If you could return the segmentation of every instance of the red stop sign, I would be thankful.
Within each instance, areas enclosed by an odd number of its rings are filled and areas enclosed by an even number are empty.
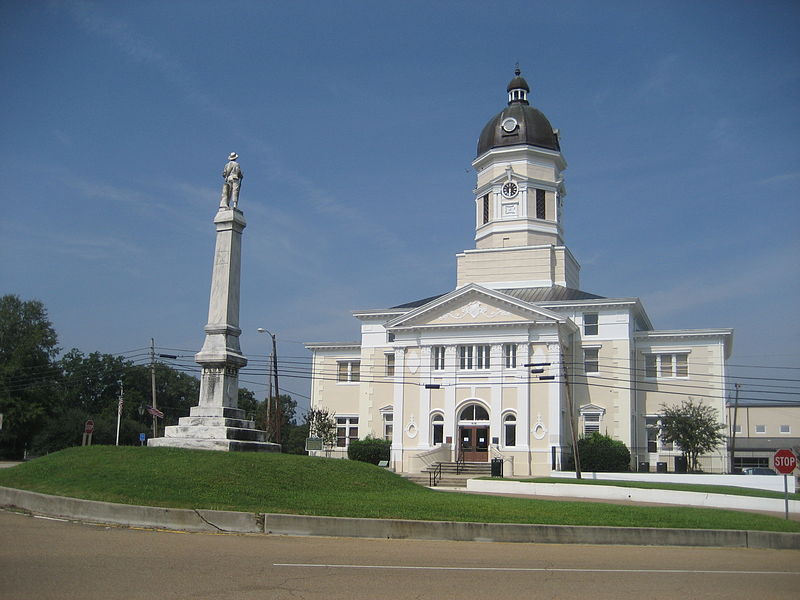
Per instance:
[[[93,420],[87,420],[85,424],[85,434],[89,434],[93,433],[94,425],[94,424]]]
[[[788,449],[781,449],[776,452],[774,456],[774,466],[777,471],[782,474],[789,474],[793,472],[796,467],[797,463],[796,457],[792,451]]]

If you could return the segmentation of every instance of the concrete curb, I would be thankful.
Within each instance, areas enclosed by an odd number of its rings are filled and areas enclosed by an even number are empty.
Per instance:
[[[532,543],[681,546],[704,546],[785,549],[800,549],[800,534],[794,533],[725,530],[708,530],[512,524],[345,518],[278,514],[259,514],[224,511],[177,509],[126,505],[53,496],[22,490],[0,487],[0,506],[21,509],[40,514],[84,521],[132,526],[206,532],[245,533],[373,538]]]
[[[263,516],[251,513],[224,511],[181,509],[128,505],[47,495],[18,489],[0,487],[0,506],[22,509],[40,514],[92,522],[115,524],[138,527],[169,529],[188,531],[245,533],[263,533]]]
[[[564,497],[645,502],[686,506],[743,510],[753,510],[783,513],[786,502],[782,499],[658,489],[628,488],[621,485],[600,486],[563,483],[539,483],[504,480],[469,479],[467,483],[467,490],[475,492],[524,495],[535,497]],[[789,499],[789,513],[800,513],[800,501]]]

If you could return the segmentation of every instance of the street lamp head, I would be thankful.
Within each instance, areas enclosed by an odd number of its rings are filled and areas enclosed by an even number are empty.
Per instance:
[[[267,331],[266,329],[262,328],[258,328],[257,331],[259,333],[266,333]]]

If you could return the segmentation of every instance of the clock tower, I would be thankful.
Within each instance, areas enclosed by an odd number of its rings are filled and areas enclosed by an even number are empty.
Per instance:
[[[558,131],[554,130],[546,116],[529,103],[530,87],[517,67],[514,78],[507,85],[508,105],[488,121],[479,137],[476,159],[472,163],[477,173],[477,184],[474,192],[476,233],[474,250],[468,250],[458,255],[458,287],[472,282],[496,289],[561,286],[578,289],[578,264],[563,243],[562,212],[566,193],[563,178],[566,163],[561,153]]]

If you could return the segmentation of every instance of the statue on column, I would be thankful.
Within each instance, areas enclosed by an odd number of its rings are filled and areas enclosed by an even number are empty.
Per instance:
[[[243,173],[237,160],[239,155],[232,151],[228,158],[229,162],[225,165],[222,174],[224,181],[221,197],[220,208],[237,208],[240,187],[243,177]]]

